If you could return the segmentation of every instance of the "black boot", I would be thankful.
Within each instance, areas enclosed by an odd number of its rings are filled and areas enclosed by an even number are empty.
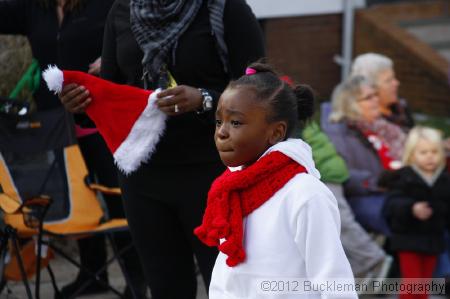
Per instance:
[[[128,285],[125,289],[124,294],[124,298],[127,299],[146,299],[150,298],[147,295],[147,286],[145,285],[141,285],[139,286],[135,286],[134,290],[135,292],[135,298],[132,294],[131,288]]]
[[[450,279],[448,278],[446,278],[445,287],[445,294],[446,298],[450,298]]]
[[[107,258],[104,236],[96,236],[78,240],[79,253],[80,257],[80,265],[92,273],[96,273],[103,267],[106,262]],[[75,298],[82,295],[103,293],[108,291],[108,288],[97,281],[93,277],[82,270],[79,273],[75,280],[62,288],[60,295],[56,294],[54,299],[62,299]],[[102,272],[99,276],[99,280],[108,283],[108,277],[106,272]],[[90,282],[82,290],[78,291],[88,280]]]
[[[147,282],[144,276],[141,263],[135,248],[131,246],[122,256],[123,264],[127,273],[129,277],[129,282],[133,287],[136,297],[133,297],[130,285],[127,285],[124,291],[124,298],[129,299],[146,299],[150,297],[146,296],[147,292]],[[127,232],[120,232],[115,234],[115,241],[119,250],[129,247],[129,244],[132,243],[131,235]]]
[[[82,274],[77,276],[77,278],[71,283],[63,287],[59,295],[55,295],[55,299],[61,299],[76,298],[79,296],[83,295],[98,294],[108,292],[109,288],[106,286],[100,283],[96,280],[92,279],[88,276]],[[104,275],[100,275],[99,279],[106,284],[108,284],[108,279],[106,274],[102,274]],[[85,286],[84,286],[87,281],[89,283]],[[80,289],[83,285],[83,289],[81,291]]]

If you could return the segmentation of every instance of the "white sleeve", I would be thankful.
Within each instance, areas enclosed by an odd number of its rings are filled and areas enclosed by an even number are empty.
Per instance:
[[[297,216],[296,222],[295,241],[305,261],[306,267],[306,279],[317,282],[348,281],[353,284],[353,274],[349,263],[342,246],[340,239],[340,222],[339,213],[336,200],[329,195],[316,193],[302,206]],[[358,298],[355,292],[343,292],[338,291],[330,293],[321,293],[321,298]]]

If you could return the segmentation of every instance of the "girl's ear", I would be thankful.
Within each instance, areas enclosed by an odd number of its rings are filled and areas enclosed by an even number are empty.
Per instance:
[[[271,134],[269,137],[269,141],[270,145],[273,145],[284,140],[286,136],[287,124],[285,121],[278,121],[271,124],[272,130],[271,129]]]

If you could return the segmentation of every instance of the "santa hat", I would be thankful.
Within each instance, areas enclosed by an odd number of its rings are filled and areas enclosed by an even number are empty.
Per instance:
[[[84,86],[89,90],[92,101],[86,108],[87,115],[91,118],[113,154],[115,162],[120,170],[125,174],[129,174],[137,169],[141,163],[149,160],[165,128],[166,115],[155,106],[156,96],[159,90],[154,92],[126,85],[116,84],[79,71],[62,71],[54,66],[49,66],[43,73],[43,77],[51,91],[59,93],[65,84],[74,83]]]

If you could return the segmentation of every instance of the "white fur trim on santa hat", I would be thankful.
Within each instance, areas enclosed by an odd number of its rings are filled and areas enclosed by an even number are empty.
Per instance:
[[[158,89],[150,95],[147,106],[134,124],[128,136],[117,149],[114,154],[115,161],[118,167],[123,173],[127,175],[136,170],[142,162],[148,161],[151,157],[158,143],[160,138],[163,134],[165,129],[165,123],[167,116],[161,110],[157,108],[155,102],[157,99],[157,94],[162,90]]]
[[[62,91],[63,84],[64,79],[63,72],[54,65],[49,65],[45,71],[43,73],[43,77],[48,86],[49,90],[54,91],[55,95],[56,94]]]

